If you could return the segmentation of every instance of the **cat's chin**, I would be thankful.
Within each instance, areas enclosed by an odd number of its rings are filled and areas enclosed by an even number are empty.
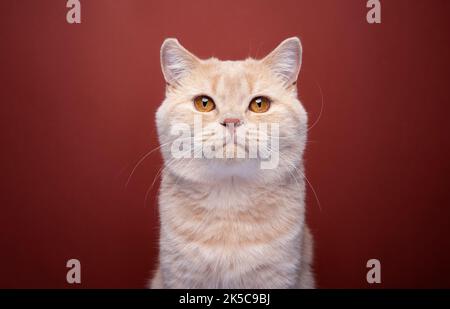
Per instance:
[[[225,182],[230,180],[243,182],[250,181],[263,180],[261,179],[269,180],[271,174],[277,174],[277,172],[273,170],[267,170],[261,169],[261,161],[257,159],[239,159],[235,158],[229,159],[222,158],[220,159],[201,159],[191,160],[184,165],[180,165],[176,168],[170,168],[171,172],[178,177],[183,178],[189,181],[210,183]]]

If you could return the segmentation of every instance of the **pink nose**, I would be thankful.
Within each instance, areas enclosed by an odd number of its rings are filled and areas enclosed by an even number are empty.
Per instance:
[[[222,125],[226,126],[230,124],[234,124],[234,126],[235,126],[239,125],[241,121],[240,120],[239,118],[226,118],[225,120],[224,118]]]

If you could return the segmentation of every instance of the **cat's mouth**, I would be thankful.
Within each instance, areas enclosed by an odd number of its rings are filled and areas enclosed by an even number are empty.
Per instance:
[[[246,145],[243,145],[236,140],[232,140],[228,141],[224,141],[222,145],[222,149],[221,150],[225,153],[231,153],[234,155],[230,157],[225,157],[228,159],[235,159],[242,158],[237,154],[238,152],[246,155],[248,153],[248,149]]]

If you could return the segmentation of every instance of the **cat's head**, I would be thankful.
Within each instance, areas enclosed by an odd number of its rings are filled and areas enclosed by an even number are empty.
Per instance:
[[[298,38],[294,37],[285,40],[268,55],[260,60],[249,58],[242,61],[222,61],[215,58],[204,60],[198,58],[188,51],[175,39],[166,39],[161,48],[161,65],[166,84],[166,98],[158,109],[156,118],[159,137],[166,170],[182,178],[202,182],[220,181],[224,179],[271,181],[277,178],[282,178],[293,172],[301,159],[306,142],[307,116],[305,111],[297,97],[297,88],[296,83],[301,65],[302,48]]]

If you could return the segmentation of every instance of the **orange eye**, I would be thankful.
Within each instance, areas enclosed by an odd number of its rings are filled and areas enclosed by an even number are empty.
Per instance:
[[[194,99],[194,105],[197,110],[201,112],[209,112],[215,109],[215,104],[213,100],[210,97],[202,95],[195,98]]]
[[[256,97],[252,99],[250,103],[249,108],[252,112],[259,113],[264,113],[268,111],[270,107],[270,99],[266,97],[262,96],[258,97]]]

